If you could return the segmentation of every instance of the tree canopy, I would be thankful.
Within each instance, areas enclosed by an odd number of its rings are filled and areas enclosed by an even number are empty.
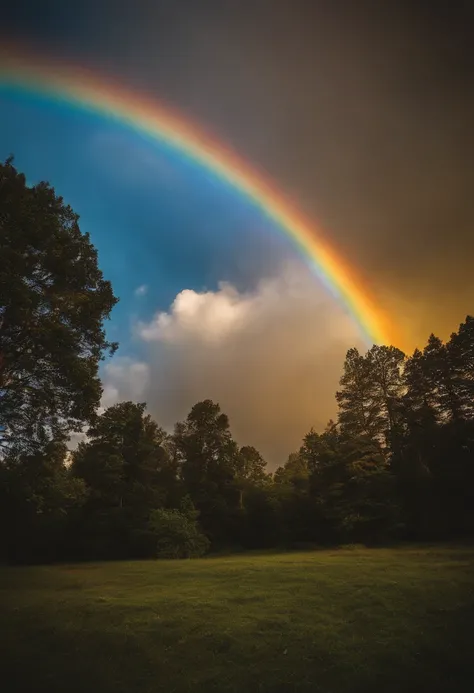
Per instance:
[[[77,431],[94,417],[102,392],[98,371],[99,362],[105,354],[114,352],[116,345],[107,340],[103,324],[116,302],[110,283],[104,279],[98,265],[97,253],[88,236],[80,231],[77,215],[49,185],[43,182],[29,187],[24,176],[15,169],[10,159],[0,166],[0,442],[3,447],[15,446],[19,450],[32,450],[71,431]]]

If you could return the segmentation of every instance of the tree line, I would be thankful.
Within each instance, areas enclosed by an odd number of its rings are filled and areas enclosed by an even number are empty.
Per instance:
[[[100,361],[118,347],[106,339],[104,324],[117,300],[99,268],[97,254],[88,236],[80,231],[78,217],[46,182],[31,187],[8,159],[0,169],[0,560],[17,562],[144,557],[192,557],[214,550],[309,546],[353,542],[382,543],[395,540],[447,540],[474,536],[474,318],[468,316],[446,343],[431,335],[425,348],[408,356],[394,346],[374,346],[363,355],[356,349],[348,350],[337,395],[338,415],[322,432],[308,431],[300,447],[272,474],[261,455],[254,447],[238,445],[232,435],[228,418],[212,400],[199,401],[171,433],[164,431],[146,410],[145,403],[121,402],[99,413],[101,385],[98,373]],[[72,454],[66,449],[69,435],[87,426],[87,436]]]

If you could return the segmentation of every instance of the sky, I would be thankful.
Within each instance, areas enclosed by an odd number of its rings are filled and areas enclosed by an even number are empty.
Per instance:
[[[18,0],[2,10],[0,37],[56,59],[100,71],[130,88],[170,104],[270,178],[323,233],[358,273],[411,349],[423,345],[431,331],[446,338],[473,309],[474,183],[472,124],[474,120],[474,51],[470,46],[473,11],[469,2],[354,2],[310,0],[85,0],[78,2]],[[283,463],[312,425],[318,430],[335,411],[334,396],[347,348],[366,348],[353,321],[325,290],[289,240],[241,195],[172,150],[113,122],[0,85],[0,158],[14,153],[16,164],[32,183],[47,178],[74,208],[99,251],[99,263],[120,299],[107,330],[122,345],[113,360],[103,365],[104,406],[128,398],[145,401],[158,422],[170,429],[200,398],[214,398],[229,415],[234,434],[241,443],[257,445],[272,467]]]

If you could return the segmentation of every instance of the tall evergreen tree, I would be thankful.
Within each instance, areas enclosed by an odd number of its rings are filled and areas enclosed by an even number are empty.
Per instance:
[[[453,386],[457,396],[461,413],[462,419],[472,419],[474,416],[474,317],[468,315],[466,319],[460,326],[458,332],[452,334],[446,348],[452,370]]]
[[[369,375],[372,382],[372,395],[371,408],[379,410],[379,418],[383,423],[383,431],[386,445],[393,450],[397,443],[397,439],[400,433],[400,419],[399,414],[401,399],[404,393],[403,371],[405,355],[402,351],[392,346],[380,346],[374,345],[367,353],[366,358]]]
[[[339,423],[344,434],[355,436],[366,436],[380,447],[390,448],[397,432],[398,422],[398,409],[403,390],[402,368],[405,355],[395,347],[373,346],[364,357],[355,348],[348,351],[344,367],[344,372],[340,382],[341,388],[336,395],[339,406]]]
[[[434,401],[438,419],[442,423],[452,420],[459,421],[462,417],[462,403],[461,394],[457,385],[451,352],[443,342],[432,333],[423,352],[425,367],[430,389],[435,396]]]
[[[339,421],[342,429],[350,435],[360,435],[364,434],[374,438],[379,437],[381,430],[379,412],[372,407],[372,384],[367,362],[363,355],[355,348],[351,348],[347,353],[340,382],[341,389],[335,394],[339,407]]]
[[[405,392],[402,399],[400,411],[403,424],[405,440],[404,445],[409,447],[412,451],[417,450],[418,465],[426,465],[433,442],[433,438],[437,423],[437,406],[436,391],[433,386],[428,360],[425,354],[417,348],[413,354],[406,362],[403,375]]]

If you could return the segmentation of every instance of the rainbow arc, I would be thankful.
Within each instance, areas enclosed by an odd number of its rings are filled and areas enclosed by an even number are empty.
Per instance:
[[[296,247],[306,258],[311,268],[332,295],[354,319],[366,344],[401,343],[384,312],[375,302],[361,279],[317,228],[298,211],[288,199],[265,177],[259,174],[234,152],[168,107],[151,98],[117,84],[112,80],[100,77],[94,72],[10,47],[0,49],[0,83],[48,97],[53,100],[67,103],[72,107],[99,114],[106,118],[117,121],[169,145],[209,170],[248,198],[270,219],[290,237]]]

